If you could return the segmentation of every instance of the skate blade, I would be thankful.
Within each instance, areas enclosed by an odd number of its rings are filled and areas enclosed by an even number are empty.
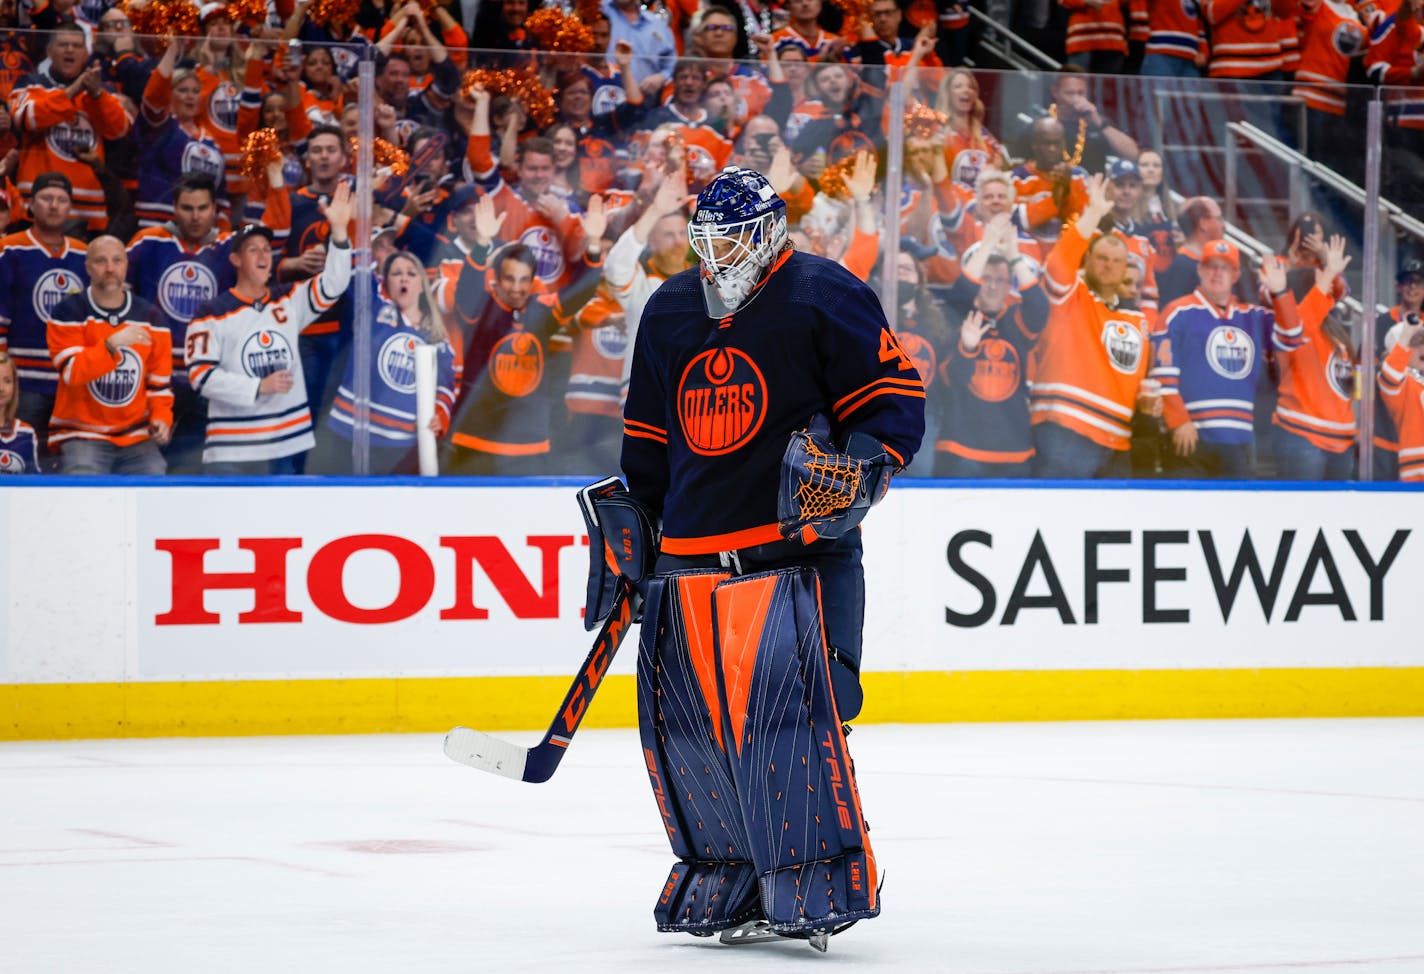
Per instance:
[[[719,942],[725,945],[740,946],[773,941],[784,941],[781,936],[771,931],[769,923],[764,920],[755,920],[721,931],[719,938]]]

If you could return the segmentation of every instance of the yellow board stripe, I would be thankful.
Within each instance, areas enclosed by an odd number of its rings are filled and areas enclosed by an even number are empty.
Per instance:
[[[546,677],[410,678],[328,680],[0,685],[0,741],[122,737],[439,732],[461,723],[490,731],[545,730],[570,683],[567,676]],[[864,674],[866,705],[858,723],[1220,718],[1424,716],[1424,668],[1269,669],[912,672]],[[583,722],[588,727],[633,727],[636,723],[635,679],[631,676],[607,677]]]

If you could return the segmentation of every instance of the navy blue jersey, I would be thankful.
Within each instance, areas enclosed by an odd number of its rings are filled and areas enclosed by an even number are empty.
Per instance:
[[[866,432],[885,444],[901,467],[911,461],[923,437],[925,393],[915,366],[890,329],[875,293],[854,275],[830,260],[790,251],[780,259],[754,299],[740,311],[719,321],[706,317],[696,268],[671,276],[649,299],[638,330],[626,406],[622,464],[631,492],[663,516],[663,551],[672,554],[701,554],[780,541],[776,512],[780,464],[790,436],[818,412],[830,418],[837,443],[852,432]]]
[[[1050,303],[1039,285],[1025,289],[1020,296],[1010,295],[1005,305],[971,352],[958,340],[945,357],[942,373],[946,388],[940,399],[940,426],[936,450],[984,463],[1023,463],[1033,456],[1027,377],[1028,362],[1047,321]],[[949,291],[948,304],[961,315],[973,308],[980,286],[962,275]]]

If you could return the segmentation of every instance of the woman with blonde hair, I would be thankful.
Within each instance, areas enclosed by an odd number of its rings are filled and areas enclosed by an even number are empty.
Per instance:
[[[419,346],[432,345],[437,348],[436,407],[430,428],[439,438],[448,427],[454,399],[454,354],[423,263],[409,251],[395,251],[385,259],[374,303],[371,340],[369,425],[370,435],[370,474],[415,473],[414,450],[417,438],[416,419],[415,352]],[[351,443],[355,427],[355,359],[349,356],[312,463],[313,473],[351,473]]]
[[[934,109],[946,117],[944,151],[951,179],[972,189],[980,172],[989,169],[1008,169],[1008,155],[1000,141],[984,126],[985,107],[980,97],[979,85],[972,71],[956,67],[945,74],[937,89]]]
[[[0,474],[40,473],[38,461],[35,430],[17,417],[19,402],[19,378],[16,364],[7,351],[0,351]]]

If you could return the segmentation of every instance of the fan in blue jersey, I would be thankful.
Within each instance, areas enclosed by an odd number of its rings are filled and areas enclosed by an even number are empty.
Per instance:
[[[776,936],[801,938],[824,950],[828,936],[879,912],[877,877],[845,745],[843,723],[859,713],[864,588],[858,522],[918,449],[924,430],[924,390],[917,370],[889,327],[876,294],[840,264],[789,248],[785,204],[760,172],[730,166],[701,191],[688,233],[702,266],[673,275],[648,299],[636,337],[626,408],[622,462],[631,495],[661,527],[655,573],[642,587],[646,602],[639,666],[639,712],[646,764],[677,860],[654,910],[659,929],[703,935],[722,931],[724,943]]]

